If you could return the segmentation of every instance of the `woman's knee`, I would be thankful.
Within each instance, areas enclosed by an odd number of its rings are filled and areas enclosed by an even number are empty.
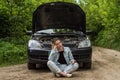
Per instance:
[[[77,69],[79,68],[79,64],[78,63],[74,63],[74,68]]]
[[[48,66],[54,64],[52,63],[54,62],[49,60],[47,63]]]
[[[61,72],[61,71],[57,65],[52,61],[49,60],[47,63],[48,68],[54,73],[58,73]]]

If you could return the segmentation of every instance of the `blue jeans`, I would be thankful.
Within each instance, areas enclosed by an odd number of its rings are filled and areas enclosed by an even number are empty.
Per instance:
[[[79,68],[79,64],[77,63],[66,65],[68,64],[56,64],[52,61],[48,61],[47,64],[47,65],[52,72],[54,73],[58,73],[62,72],[67,73],[71,73]]]

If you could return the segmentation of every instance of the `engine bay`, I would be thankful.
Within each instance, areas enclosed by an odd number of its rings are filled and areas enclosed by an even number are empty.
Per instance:
[[[64,45],[65,44],[75,44],[79,42],[84,40],[86,37],[76,36],[75,35],[73,36],[74,35],[70,36],[71,35],[67,36],[66,35],[64,36],[43,36],[41,37],[37,36],[33,37],[33,39],[39,41],[40,43],[47,44],[51,44],[53,38],[57,38],[56,37],[61,39]]]

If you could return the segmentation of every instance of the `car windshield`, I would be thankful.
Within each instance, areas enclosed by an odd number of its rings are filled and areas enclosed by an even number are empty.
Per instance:
[[[46,33],[47,34],[48,32],[48,34],[61,33],[59,34],[64,33],[83,33],[81,31],[77,31],[72,29],[44,29],[46,30],[37,31],[36,33],[40,34],[43,33],[43,34]]]

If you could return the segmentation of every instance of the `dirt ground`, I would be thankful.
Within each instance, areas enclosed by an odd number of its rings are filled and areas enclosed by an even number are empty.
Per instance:
[[[71,78],[58,78],[54,77],[52,73],[47,69],[28,70],[26,64],[17,65],[13,66],[0,68],[0,80],[120,80],[120,52],[113,50],[97,47],[93,47],[92,68],[93,69],[88,70],[80,69],[80,70],[73,73],[73,77]]]

